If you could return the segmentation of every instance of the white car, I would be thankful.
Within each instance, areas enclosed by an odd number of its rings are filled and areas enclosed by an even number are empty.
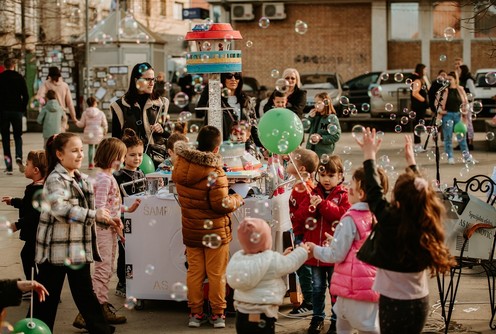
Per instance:
[[[332,100],[332,103],[337,112],[339,116],[341,110],[339,100],[341,96],[342,92],[342,82],[341,78],[338,74],[334,73],[314,73],[312,74],[301,74],[300,78],[302,85],[301,89],[307,92],[306,96],[307,98],[305,112],[308,112],[314,105],[314,97],[318,94],[323,92],[327,92]]]
[[[475,74],[475,88],[474,97],[476,101],[481,101],[483,106],[482,111],[477,115],[480,117],[493,117],[496,113],[496,83],[494,79],[496,75],[496,69],[478,69]]]
[[[381,73],[378,78],[376,83],[370,85],[369,89],[370,101],[370,112],[372,117],[389,117],[390,114],[401,114],[404,108],[410,108],[410,99],[411,92],[409,84],[404,82],[411,77],[414,71],[413,69],[398,69],[396,70],[388,70]]]

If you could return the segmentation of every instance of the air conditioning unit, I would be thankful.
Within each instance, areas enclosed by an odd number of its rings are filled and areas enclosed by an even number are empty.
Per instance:
[[[245,20],[253,20],[254,18],[253,9],[253,5],[251,4],[232,4],[231,7],[231,19],[234,20],[240,21]]]
[[[262,11],[262,15],[267,18],[271,20],[282,20],[286,18],[284,3],[263,3]]]

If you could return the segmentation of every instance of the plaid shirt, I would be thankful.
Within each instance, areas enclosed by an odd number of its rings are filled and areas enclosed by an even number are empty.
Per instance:
[[[43,191],[44,195],[44,201],[37,234],[35,262],[39,264],[46,262],[56,265],[89,263],[100,260],[96,239],[95,216],[96,214],[93,188],[87,179],[87,176],[76,171],[75,176],[71,177],[63,166],[58,164],[46,180]]]

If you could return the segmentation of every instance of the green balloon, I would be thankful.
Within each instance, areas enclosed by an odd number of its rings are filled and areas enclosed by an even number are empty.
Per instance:
[[[52,334],[52,333],[48,326],[42,321],[38,319],[34,318],[26,318],[19,321],[14,325],[14,329],[12,333],[36,334]]]
[[[269,152],[277,154],[287,154],[295,150],[300,144],[304,135],[304,131],[302,123],[298,116],[291,110],[284,108],[274,108],[265,113],[259,121],[258,128],[259,139],[263,145]]]
[[[459,121],[459,122],[455,124],[454,129],[454,133],[461,134],[466,134],[467,132],[467,128],[466,124],[461,121]]]
[[[153,161],[150,156],[145,153],[144,152],[142,162],[139,167],[143,172],[145,175],[151,173],[155,172],[155,167]]]

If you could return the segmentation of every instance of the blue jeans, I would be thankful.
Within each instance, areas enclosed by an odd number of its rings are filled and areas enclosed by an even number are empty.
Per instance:
[[[313,318],[321,318],[321,320],[325,320],[325,303],[326,293],[330,284],[331,279],[334,268],[333,266],[317,267],[319,266],[311,266],[312,272],[312,278],[313,282],[312,287]],[[331,319],[335,321],[336,317],[335,313],[332,311]]]
[[[442,127],[444,139],[444,147],[445,151],[448,155],[448,158],[453,158],[453,148],[452,139],[454,127],[460,120],[460,112],[452,112],[448,111],[447,113],[442,116]],[[460,147],[462,152],[468,152],[468,148],[466,139],[465,135],[464,138],[459,141]]]
[[[310,266],[304,264],[296,271],[300,285],[301,290],[305,302],[311,303],[313,299],[312,291],[312,270]],[[303,235],[296,235],[295,233],[294,237],[295,245],[297,245],[303,242]]]
[[[0,114],[2,142],[5,162],[6,164],[7,170],[12,171],[12,158],[10,146],[10,126],[12,123],[14,141],[15,143],[15,159],[19,158],[22,159],[23,152],[22,147],[22,121],[23,113],[18,111],[7,111],[3,110]]]

